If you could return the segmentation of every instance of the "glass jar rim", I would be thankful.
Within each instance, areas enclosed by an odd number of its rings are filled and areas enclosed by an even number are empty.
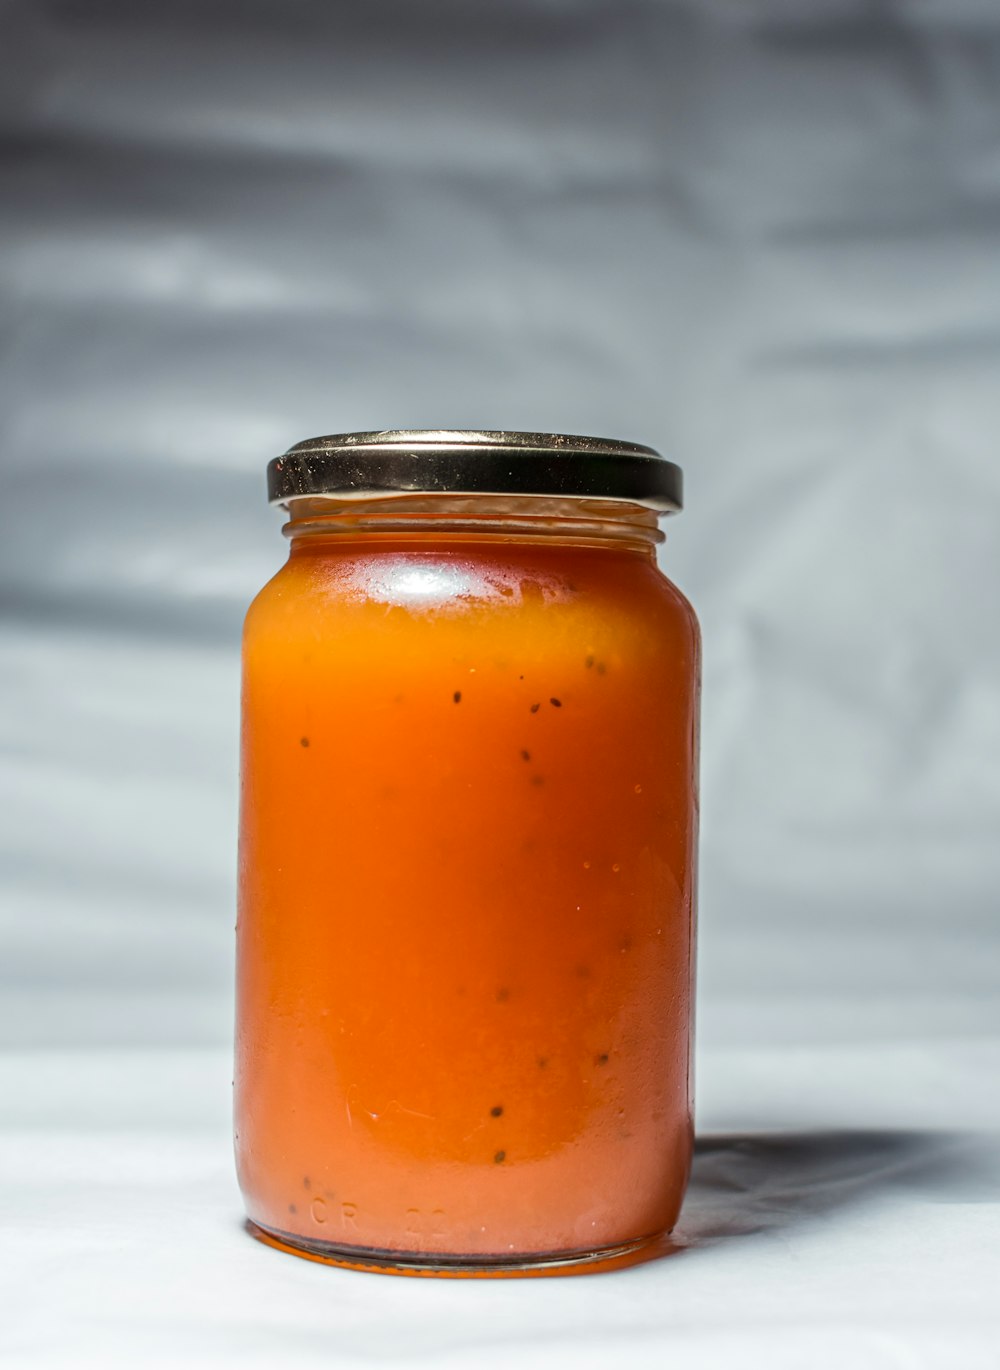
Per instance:
[[[299,443],[267,465],[268,501],[279,506],[304,497],[352,500],[413,493],[514,495],[619,500],[668,514],[682,509],[682,470],[650,447],[623,441],[574,435],[496,430],[435,430],[405,429],[337,434],[317,437]]]

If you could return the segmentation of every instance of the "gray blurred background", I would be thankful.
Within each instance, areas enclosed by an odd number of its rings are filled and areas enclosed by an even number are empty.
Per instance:
[[[1000,7],[992,0],[705,0],[477,0],[469,2],[273,0],[3,0],[0,4],[0,408],[2,479],[0,565],[1,1042],[13,1045],[224,1044],[230,1037],[239,625],[244,606],[285,555],[278,516],[264,504],[263,465],[292,442],[322,432],[399,426],[504,427],[586,432],[652,443],[685,466],[688,510],[670,525],[663,565],[696,604],[705,633],[700,1033],[703,1043],[912,1039],[995,1031],[1000,857],[1000,462]]]

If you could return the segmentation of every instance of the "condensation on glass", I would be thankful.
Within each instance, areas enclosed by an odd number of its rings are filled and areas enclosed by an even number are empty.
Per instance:
[[[270,499],[288,510],[289,559],[251,605],[244,630],[235,1118],[238,1174],[254,1234],[293,1252],[365,1269],[418,1273],[505,1274],[606,1268],[648,1254],[676,1224],[692,1154],[691,1043],[696,844],[699,635],[692,607],[657,567],[658,517],[680,507],[680,471],[648,448],[587,438],[525,433],[395,431],[322,437],[299,445],[269,465]]]

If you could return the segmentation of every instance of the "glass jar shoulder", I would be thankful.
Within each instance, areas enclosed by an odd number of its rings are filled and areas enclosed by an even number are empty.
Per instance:
[[[661,611],[669,620],[677,625],[677,630],[690,638],[696,654],[700,654],[701,640],[701,628],[695,609],[683,591],[657,566],[655,570],[655,588],[653,592],[661,606]]]
[[[294,578],[289,573],[289,564],[287,560],[258,591],[251,601],[244,615],[242,630],[244,643],[265,631],[276,614],[280,614],[282,603],[295,596]]]
[[[405,543],[368,541],[297,551],[259,593],[246,615],[244,643],[330,635],[349,636],[356,632],[407,635],[433,630],[439,638],[452,632],[515,633],[532,630],[556,636],[572,627],[614,628],[616,636],[639,636],[697,643],[697,624],[692,608],[680,590],[659,570],[652,556],[626,550],[536,543],[454,541],[438,543],[415,539]]]

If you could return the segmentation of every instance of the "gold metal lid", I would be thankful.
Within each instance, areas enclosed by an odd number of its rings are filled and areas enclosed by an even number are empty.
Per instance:
[[[269,502],[283,505],[294,499],[326,496],[340,500],[359,500],[396,494],[451,493],[554,496],[618,500],[668,513],[682,508],[682,473],[679,467],[660,456],[654,449],[626,442],[573,435],[485,430],[391,430],[322,436],[301,442],[267,465]]]

